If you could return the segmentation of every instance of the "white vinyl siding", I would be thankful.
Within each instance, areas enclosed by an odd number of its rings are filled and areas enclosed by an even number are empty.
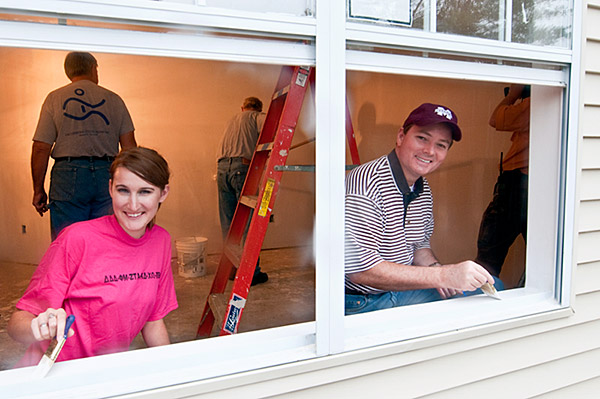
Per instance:
[[[581,143],[579,154],[579,163],[581,171],[579,215],[577,246],[577,267],[574,287],[576,312],[588,311],[595,320],[589,323],[599,324],[597,307],[600,300],[600,93],[600,0],[587,1],[584,29],[584,48],[583,59],[584,77],[582,83],[582,112],[580,129]],[[579,392],[597,392],[600,386],[600,371],[595,367],[580,368],[581,372],[586,371],[590,374],[587,381],[582,381],[579,388],[576,384],[558,391],[556,394],[575,395]],[[600,353],[597,349],[587,354],[587,366],[600,363]],[[586,309],[583,304],[596,299],[595,309],[593,305]]]

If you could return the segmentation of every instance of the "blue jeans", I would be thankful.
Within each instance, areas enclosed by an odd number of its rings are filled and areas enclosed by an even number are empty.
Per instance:
[[[249,168],[249,165],[243,162],[242,158],[237,157],[235,158],[224,158],[218,161],[217,172],[217,182],[219,198],[219,214],[222,233],[223,238],[225,239],[229,231],[236,208],[238,203]],[[261,271],[260,266],[260,257],[257,261],[256,269],[254,273],[255,275]]]
[[[345,294],[345,314],[349,315],[403,306],[438,301],[442,298],[436,289],[424,289],[420,290],[389,292],[385,292],[378,294]],[[504,283],[496,277],[494,285],[498,291],[504,290]],[[464,293],[465,296],[469,296],[483,293],[480,288],[476,290]]]
[[[112,203],[109,191],[109,184],[110,176],[109,169],[112,161],[107,160],[92,160],[72,159],[70,160],[57,160],[52,168],[49,197],[49,204],[52,240],[56,239],[61,230],[73,223],[92,219],[112,213]]]

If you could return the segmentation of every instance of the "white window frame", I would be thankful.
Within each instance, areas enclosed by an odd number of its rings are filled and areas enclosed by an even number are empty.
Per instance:
[[[221,30],[275,34],[285,36],[314,38],[316,26],[315,18],[280,14],[275,15],[267,13],[243,11],[168,2],[144,0],[23,0],[3,0],[0,6],[0,12],[27,14],[55,17],[61,19],[76,19],[98,21],[118,21],[125,24],[130,24],[198,29],[199,32]]]
[[[561,117],[563,110],[561,88],[566,87],[569,77],[567,71],[545,70],[489,64],[468,65],[464,62],[378,54],[368,52],[348,51],[347,56],[347,68],[351,70],[401,74],[418,76],[532,84],[532,109],[531,148],[544,148],[550,151],[535,151],[530,154],[530,182],[529,201],[536,206],[530,208],[528,216],[527,275],[526,288],[502,292],[503,301],[494,301],[472,297],[393,309],[345,317],[345,350],[363,349],[370,346],[386,344],[473,328],[492,331],[500,325],[505,328],[510,319],[520,324],[525,318],[532,322],[570,314],[570,285],[558,284],[561,278],[569,278],[558,270],[551,269],[548,265],[571,264],[563,259],[557,244],[562,228],[558,206],[560,199],[558,189],[561,185],[559,150],[563,133],[563,122]],[[556,216],[556,222],[548,226],[549,215]]]
[[[345,2],[317,1],[317,19],[291,17],[282,22],[280,17],[231,11],[196,9],[181,4],[134,2],[124,6],[117,1],[4,0],[0,10],[7,13],[24,11],[36,15],[115,18],[130,22],[143,20],[149,24],[167,22],[170,26],[204,27],[252,32],[267,32],[265,36],[306,38],[308,43],[271,40],[222,39],[205,35],[167,34],[0,21],[0,46],[58,49],[81,49],[104,52],[292,65],[317,65],[316,122],[316,205],[315,246],[317,267],[316,296],[316,321],[260,331],[77,360],[56,364],[52,379],[32,381],[29,368],[0,372],[0,392],[33,397],[85,397],[100,392],[107,396],[154,390],[201,393],[216,389],[230,379],[241,385],[288,376],[380,354],[382,346],[396,352],[450,342],[561,317],[571,314],[571,265],[575,264],[572,246],[575,235],[574,223],[578,109],[574,106],[565,111],[564,127],[569,133],[562,144],[568,149],[558,163],[564,172],[562,205],[557,216],[564,219],[562,231],[557,233],[563,244],[553,262],[564,267],[556,273],[557,289],[551,291],[530,287],[504,292],[505,301],[484,303],[475,297],[347,317],[343,315],[343,217],[345,146],[344,126],[345,110],[345,70],[358,70],[403,74],[426,74],[430,76],[525,83],[551,88],[567,85],[566,104],[578,104],[581,24],[574,24],[573,50],[551,49],[476,39],[354,24],[345,21]],[[399,69],[397,56],[346,50],[346,41],[370,45],[376,43],[416,49],[568,65],[566,72],[406,57]],[[460,319],[440,327],[436,315],[459,311]],[[426,322],[424,327],[406,329],[406,317]],[[575,21],[580,21],[581,4],[574,5]],[[474,75],[461,73],[466,70],[476,70]],[[293,387],[280,387],[280,393]]]

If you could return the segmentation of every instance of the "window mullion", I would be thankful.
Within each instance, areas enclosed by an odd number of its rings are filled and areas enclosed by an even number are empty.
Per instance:
[[[316,268],[316,336],[317,355],[343,352],[344,304],[343,271],[344,249],[344,212],[345,136],[345,2],[317,2],[316,73],[316,210],[315,233]]]
[[[505,8],[505,13],[504,18],[505,22],[504,41],[509,42],[513,41],[512,40],[512,21],[513,5],[512,0],[506,0],[505,3],[506,7]]]

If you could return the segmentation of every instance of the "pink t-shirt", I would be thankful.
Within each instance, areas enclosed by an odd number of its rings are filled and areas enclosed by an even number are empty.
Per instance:
[[[16,305],[18,309],[28,311],[36,315],[50,307],[57,308],[63,307],[68,314],[74,314],[76,319],[73,329],[75,334],[66,341],[57,361],[67,360],[128,350],[130,344],[148,321],[159,320],[178,307],[174,286],[171,265],[171,239],[167,231],[156,225],[139,239],[132,238],[120,226],[113,214],[85,222],[76,223],[66,228],[50,246],[37,268],[25,293]],[[38,364],[49,343],[45,342],[31,345],[17,366],[21,367]]]

